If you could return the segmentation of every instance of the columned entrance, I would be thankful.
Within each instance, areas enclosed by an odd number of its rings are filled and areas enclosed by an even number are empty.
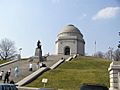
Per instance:
[[[64,55],[70,55],[70,49],[67,45],[64,50]]]

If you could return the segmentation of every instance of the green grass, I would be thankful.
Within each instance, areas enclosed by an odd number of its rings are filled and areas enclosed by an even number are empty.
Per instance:
[[[43,84],[41,82],[43,78],[48,78],[48,84],[47,82],[46,87],[58,89],[71,90],[79,90],[80,85],[84,83],[88,83],[103,84],[107,86],[109,86],[109,75],[107,70],[109,66],[110,63],[111,62],[100,58],[90,57],[79,57],[75,59],[73,59],[73,60],[69,62],[65,62],[62,64],[57,68],[53,70],[48,71],[46,72],[35,80],[29,84],[25,86],[35,87],[39,87],[37,88],[43,87]]]
[[[8,60],[0,60],[0,64],[2,64],[8,62]]]

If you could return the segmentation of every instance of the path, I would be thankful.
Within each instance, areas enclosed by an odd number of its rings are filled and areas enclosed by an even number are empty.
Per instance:
[[[22,61],[18,61],[2,67],[0,69],[1,71],[2,69],[5,73],[9,68],[11,68],[11,72],[10,79],[12,79],[16,82],[20,81],[21,80],[32,73],[37,70],[36,66],[36,62],[33,62],[33,71],[29,71],[28,69],[29,61],[27,60],[20,60]],[[52,65],[58,61],[59,60],[50,60],[42,62],[44,63],[48,66],[47,67],[53,66]],[[19,66],[20,72],[19,77],[15,77],[14,70],[16,66]],[[2,81],[0,81],[0,82],[4,82]]]

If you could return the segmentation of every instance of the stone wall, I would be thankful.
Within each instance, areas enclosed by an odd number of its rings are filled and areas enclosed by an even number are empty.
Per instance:
[[[78,54],[77,53],[77,37],[75,36],[68,36],[70,37],[66,36],[68,37],[59,37],[58,41],[56,43],[56,52],[57,50],[56,54],[59,55],[64,55],[64,50],[67,45],[70,49],[70,55]]]
[[[120,61],[113,61],[110,65],[110,67],[108,68],[110,79],[110,89],[108,90],[120,90]]]
[[[118,89],[120,90],[120,71],[118,74]]]

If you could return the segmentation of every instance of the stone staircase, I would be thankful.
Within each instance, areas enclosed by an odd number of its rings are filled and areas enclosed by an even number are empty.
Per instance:
[[[51,55],[46,57],[47,60],[42,62],[45,64],[46,64],[46,66],[48,67],[39,69],[35,66],[37,65],[36,61],[33,60],[32,62],[33,66],[33,71],[29,71],[28,68],[29,70],[28,66],[30,62],[29,63],[30,59],[24,60],[18,60],[12,63],[1,66],[0,65],[0,70],[3,70],[5,72],[10,68],[11,68],[11,72],[10,79],[13,79],[14,80],[17,85],[18,83],[18,86],[22,86],[23,85],[27,82],[28,82],[37,76],[45,70],[45,71],[49,69],[53,69],[57,67],[58,65],[71,57],[73,58],[73,56],[69,56],[65,55],[67,56],[61,55],[57,56],[59,55]],[[20,72],[18,77],[15,77],[15,75],[14,70],[16,66],[19,66]],[[22,90],[29,90],[27,89],[19,89]],[[3,80],[0,81],[1,82],[3,82]]]
[[[47,57],[47,60],[56,60],[57,61],[61,59],[61,58],[66,59],[70,57],[69,55],[51,55]]]
[[[28,69],[30,69],[28,67],[29,63],[29,59],[25,60],[20,60],[19,62],[19,60],[12,63],[1,66],[0,65],[0,70],[1,72],[3,70],[5,74],[7,70],[8,71],[11,67],[11,72],[10,79],[13,79],[16,83],[21,80],[27,76],[31,74],[37,70],[38,70],[36,67],[36,63],[37,65],[36,61],[34,61],[32,62],[33,66],[33,71],[29,71]],[[61,55],[57,56],[58,55],[51,55],[49,56],[48,56],[46,61],[42,62],[45,64],[46,64],[47,67],[50,67],[60,60],[62,58],[66,59],[67,58],[70,56],[65,56]],[[17,65],[19,68],[19,76],[17,77],[15,77],[15,73],[14,70]],[[1,84],[3,81],[3,80],[0,80]],[[3,78],[4,79],[4,75]]]

